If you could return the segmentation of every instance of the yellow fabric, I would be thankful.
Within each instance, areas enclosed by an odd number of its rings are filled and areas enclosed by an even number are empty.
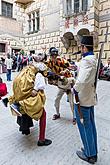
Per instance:
[[[45,102],[46,98],[44,93],[39,91],[37,94],[37,96],[33,97],[32,98],[31,93],[33,89],[34,85],[35,77],[38,71],[34,66],[27,66],[27,67],[23,69],[15,79],[13,83],[13,97],[12,95],[9,99],[9,103],[11,104],[15,102],[15,101],[20,103],[21,107],[21,111],[19,111],[23,114],[25,113],[27,114],[32,118],[36,120],[38,120],[42,115],[43,109]]]
[[[31,93],[32,91],[34,86],[35,76],[38,71],[36,67],[35,69],[35,67],[30,65],[30,66],[25,67],[14,80],[13,83],[13,92],[15,99],[17,102],[24,99],[25,97],[25,99],[29,97],[30,95],[31,97]]]
[[[24,99],[24,100],[19,102],[21,106],[21,107],[24,111],[24,112],[30,116],[32,118],[36,120],[40,119],[40,118],[42,115],[43,110],[46,98],[44,93],[41,93],[40,90],[37,94],[37,96],[33,97],[32,96],[26,99]]]

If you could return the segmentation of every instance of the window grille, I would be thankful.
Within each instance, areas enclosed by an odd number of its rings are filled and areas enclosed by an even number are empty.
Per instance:
[[[88,7],[88,0],[82,0],[82,11],[87,11]]]
[[[73,13],[77,14],[78,13],[82,12],[83,11],[87,11],[88,9],[88,7],[89,3],[88,5],[89,1],[87,0],[65,0],[66,6],[65,10],[66,8],[65,13],[67,15],[71,15]]]
[[[13,16],[13,4],[3,1],[2,2],[2,15],[8,17],[12,18]]]
[[[29,14],[28,15],[28,21],[29,33],[33,33],[38,32],[40,28],[40,24],[39,11],[35,11]]]
[[[66,7],[68,8],[66,8],[67,12],[67,14],[71,14],[72,10],[72,0],[66,0],[66,5],[67,3]]]
[[[79,10],[80,4],[79,0],[74,0],[74,13],[79,13]]]

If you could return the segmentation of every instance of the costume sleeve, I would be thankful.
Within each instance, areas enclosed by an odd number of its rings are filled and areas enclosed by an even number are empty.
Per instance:
[[[45,80],[42,74],[41,73],[37,73],[35,80],[34,87],[34,89],[38,91],[39,90],[44,90],[45,88]]]

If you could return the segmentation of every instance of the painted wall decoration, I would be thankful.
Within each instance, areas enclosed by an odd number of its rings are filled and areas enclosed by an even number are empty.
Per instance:
[[[78,26],[79,20],[78,22],[78,17],[74,17],[73,27],[74,26]]]
[[[84,15],[83,18],[82,23],[84,24],[88,24],[88,15]]]
[[[70,21],[68,17],[65,21],[65,27],[66,29],[70,27]]]

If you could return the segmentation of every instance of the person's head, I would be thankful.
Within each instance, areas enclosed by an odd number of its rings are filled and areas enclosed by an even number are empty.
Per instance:
[[[47,60],[46,55],[47,54],[39,53],[36,55],[35,54],[32,56],[35,62],[45,62]]]
[[[50,58],[52,59],[56,59],[58,55],[58,49],[54,48],[56,47],[51,47],[49,50]]]
[[[20,55],[20,53],[19,51],[17,55],[21,56]]]
[[[88,52],[93,51],[93,36],[83,36],[81,42],[81,52],[82,54]]]
[[[39,72],[45,77],[47,76],[47,66],[42,62],[38,62],[40,63],[37,63],[36,67],[37,67]]]

